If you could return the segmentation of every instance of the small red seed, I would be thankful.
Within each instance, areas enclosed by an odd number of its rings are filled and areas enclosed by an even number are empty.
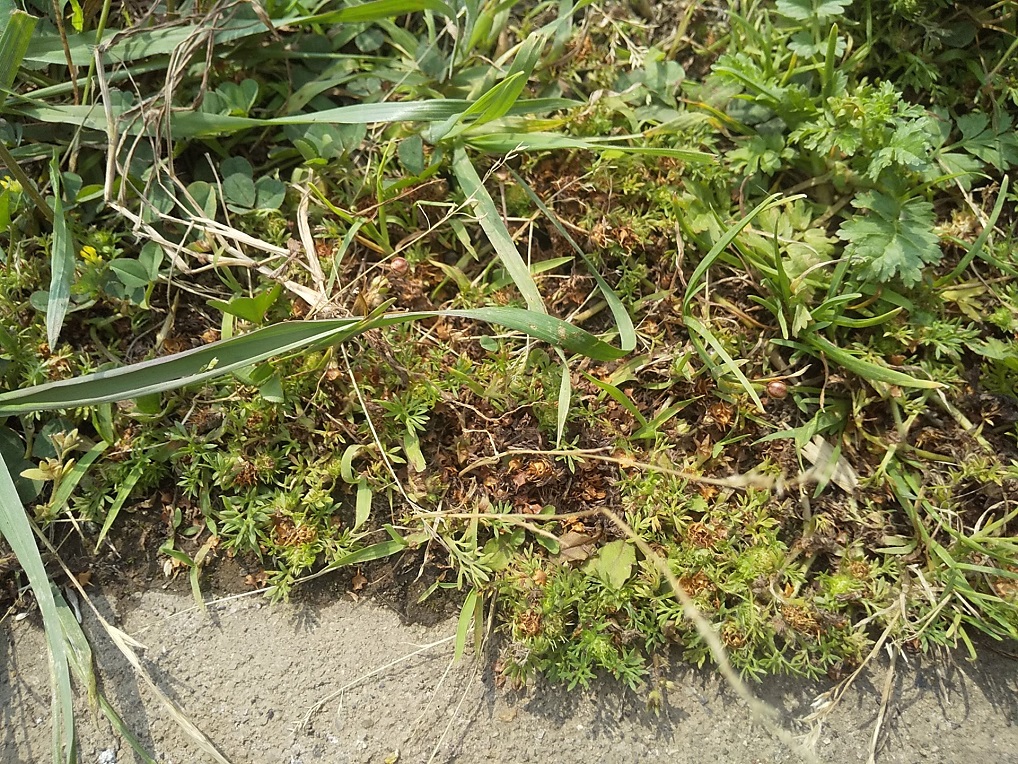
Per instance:
[[[402,257],[395,257],[390,263],[390,269],[392,273],[398,276],[401,276],[407,273],[409,266],[407,260]]]
[[[782,399],[786,397],[788,393],[787,385],[783,381],[777,380],[773,380],[767,384],[767,392],[770,397],[777,399]]]

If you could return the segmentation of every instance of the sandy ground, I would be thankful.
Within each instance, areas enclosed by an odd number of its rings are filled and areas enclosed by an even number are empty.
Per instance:
[[[160,685],[233,763],[284,764],[415,762],[722,762],[763,764],[802,760],[753,721],[748,709],[709,671],[675,668],[661,714],[648,712],[646,698],[605,682],[585,691],[535,686],[518,693],[494,688],[490,675],[491,660],[452,662],[454,620],[431,627],[404,625],[394,612],[371,602],[273,606],[255,597],[225,601],[200,614],[187,596],[155,590],[116,599],[99,594],[95,601],[123,628],[146,645],[145,662]],[[900,660],[895,672],[876,762],[1018,764],[1018,662],[984,648],[979,663]],[[4,764],[45,761],[50,758],[48,669],[42,632],[34,618],[4,624],[0,653],[5,669],[0,677],[0,747]],[[90,616],[85,619],[107,691],[159,761],[176,763],[212,761],[188,742]],[[812,731],[816,759],[823,762],[866,761],[887,673],[886,665],[862,676],[821,729]],[[783,711],[785,725],[801,736],[810,730],[795,721],[809,712],[812,699],[832,685],[773,679],[754,688],[760,697]],[[85,711],[81,716],[81,762],[123,764],[137,759],[102,719],[97,725]],[[300,724],[312,705],[332,696],[306,727]]]

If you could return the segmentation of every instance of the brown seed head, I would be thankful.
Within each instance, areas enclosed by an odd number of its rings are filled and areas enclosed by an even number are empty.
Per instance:
[[[788,393],[788,389],[786,383],[780,380],[773,380],[767,384],[767,392],[769,396],[775,399],[782,399],[786,397]]]

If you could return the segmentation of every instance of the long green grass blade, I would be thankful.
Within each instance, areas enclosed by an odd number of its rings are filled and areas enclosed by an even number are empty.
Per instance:
[[[557,403],[557,423],[555,447],[561,449],[567,423],[572,394],[571,375],[568,360],[561,348],[555,348],[560,358],[562,372]]]
[[[531,132],[525,129],[514,131],[500,124],[498,130],[487,133],[470,133],[465,142],[472,147],[488,153],[502,154],[517,151],[583,150],[595,152],[609,152],[666,157],[693,163],[706,163],[718,160],[715,155],[694,149],[641,146],[637,144],[631,145],[620,142],[626,138],[611,138],[599,139],[579,138],[541,131]],[[642,136],[629,136],[637,140]]]
[[[760,214],[774,206],[792,201],[803,196],[785,197],[773,193],[741,219],[728,227],[725,233],[715,244],[694,270],[687,283],[687,287],[682,304],[685,313],[693,298],[700,287],[704,276],[708,270],[745,227]]]
[[[93,60],[93,50],[98,46],[112,43],[104,52],[104,60],[111,63],[129,63],[155,56],[169,56],[195,35],[195,26],[190,23],[175,26],[136,31],[126,34],[119,30],[108,30],[98,42],[95,32],[86,32],[66,36],[71,59],[76,66],[87,67]],[[25,56],[25,64],[38,67],[67,64],[62,41],[58,34],[48,34],[34,37]],[[268,34],[269,30],[262,21],[256,18],[238,18],[228,19],[218,18],[216,22],[217,30],[213,38],[215,45],[220,46],[252,36]],[[283,26],[287,23],[298,23],[302,17],[276,20],[277,26]]]
[[[312,24],[337,24],[370,22],[401,15],[428,10],[453,19],[456,15],[455,11],[447,4],[438,0],[372,0],[374,1],[358,4],[337,10],[304,17],[297,23],[301,25]]]
[[[722,360],[725,369],[736,378],[761,413],[765,411],[762,403],[757,393],[748,379],[721,343],[705,325],[693,316],[689,315],[684,317],[685,325],[707,343]],[[713,361],[697,341],[696,346],[706,364],[712,365]]]
[[[626,353],[635,349],[637,339],[635,327],[628,312],[614,291],[601,275],[595,265],[558,219],[554,212],[546,206],[536,193],[514,169],[508,169],[519,185],[523,188],[536,207],[546,216],[584,262],[599,288],[614,318],[619,335],[620,349]]]
[[[462,657],[465,651],[467,637],[471,624],[474,623],[475,609],[475,605],[478,599],[478,592],[476,588],[472,588],[465,599],[461,611],[458,621],[454,652],[454,661],[459,661]],[[475,628],[480,628],[480,624],[475,624]]]
[[[472,105],[471,100],[441,99],[432,101],[391,102],[372,104],[357,104],[309,113],[262,119],[192,111],[174,111],[171,122],[172,137],[179,140],[235,133],[239,131],[289,125],[328,124],[365,124],[399,122],[439,122],[462,114]],[[10,103],[9,110],[24,117],[46,123],[61,124],[108,133],[110,126],[104,109],[86,105],[55,105],[22,99],[21,103]],[[547,111],[575,106],[575,102],[562,99],[534,99],[516,102],[508,113],[523,114]],[[135,135],[148,131],[151,127],[135,113],[129,117],[115,107],[112,112],[120,133]]]
[[[106,513],[106,517],[96,542],[94,551],[98,553],[103,541],[108,533],[137,482],[142,476],[147,466],[144,462],[140,462],[131,471],[120,485],[116,496]]]
[[[337,319],[323,322],[294,322],[278,324],[244,335],[174,355],[31,388],[0,394],[0,408],[5,413],[88,406],[103,402],[121,400],[161,392],[210,379],[273,357],[352,334],[361,319]]]
[[[817,334],[813,334],[808,337],[808,343],[839,365],[869,380],[907,388],[934,389],[944,387],[940,383],[927,379],[917,378],[872,362],[864,360],[837,346]]]
[[[464,193],[477,215],[480,224],[501,262],[524,298],[530,310],[544,314],[548,313],[543,300],[531,275],[529,267],[520,254],[494,202],[484,186],[463,148],[458,146],[454,152],[452,164],[453,171]]]
[[[322,347],[348,339],[367,330],[441,316],[458,317],[500,325],[595,360],[614,360],[627,354],[584,330],[552,316],[518,308],[490,307],[470,310],[439,311],[393,314],[367,319],[342,319],[280,323],[243,335],[173,355],[24,389],[0,393],[0,416],[35,411],[89,406],[163,392],[218,377],[274,357],[313,347]]]
[[[0,38],[0,90],[10,90],[27,51],[38,19],[23,11],[18,10],[11,12]]]
[[[0,458],[0,534],[11,548],[32,587],[42,615],[49,652],[52,685],[53,689],[52,717],[54,748],[54,761],[70,763],[76,760],[73,712],[68,650],[55,597],[25,510],[21,503],[6,463]]]
[[[526,75],[520,71],[510,75],[492,88],[471,104],[463,114],[462,118],[476,117],[474,125],[481,125],[504,116],[520,96],[526,83]]]

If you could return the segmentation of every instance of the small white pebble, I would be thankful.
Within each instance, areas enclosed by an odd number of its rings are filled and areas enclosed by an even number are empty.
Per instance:
[[[106,749],[101,751],[97,759],[97,764],[116,764],[117,760],[116,753],[113,749]]]

